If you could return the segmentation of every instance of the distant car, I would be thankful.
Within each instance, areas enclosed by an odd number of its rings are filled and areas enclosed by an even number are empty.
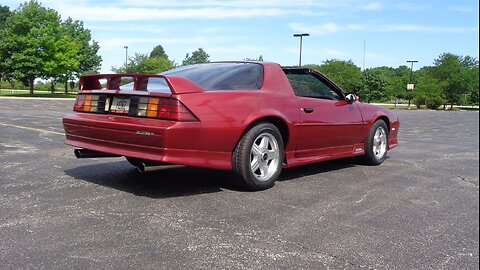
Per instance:
[[[158,75],[130,74],[88,75],[80,78],[80,90],[72,112],[63,118],[67,144],[78,147],[74,152],[78,158],[123,156],[142,172],[153,166],[174,164],[233,171],[233,178],[237,184],[251,190],[262,190],[273,186],[282,169],[328,160],[362,155],[367,164],[380,165],[386,158],[388,150],[396,147],[399,122],[397,116],[389,110],[376,106],[360,103],[355,95],[345,93],[327,77],[315,70],[298,67],[282,67],[276,63],[258,62],[213,62],[180,67]]]

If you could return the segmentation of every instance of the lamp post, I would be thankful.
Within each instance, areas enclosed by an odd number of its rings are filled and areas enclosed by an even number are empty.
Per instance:
[[[416,60],[408,60],[405,62],[410,63],[411,63],[411,68],[409,82],[407,85],[407,91],[411,91],[414,90],[414,86],[415,86],[412,80],[413,72],[413,67],[414,63],[418,63],[418,61]],[[411,98],[409,94],[408,99],[408,109],[410,109],[411,103]]]
[[[127,68],[128,60],[128,46],[124,46],[125,52],[125,69]]]
[[[302,51],[302,47],[303,37],[310,36],[308,33],[304,33],[300,34],[295,34],[292,36],[296,37],[300,37],[300,52],[299,63],[299,67],[301,67]]]

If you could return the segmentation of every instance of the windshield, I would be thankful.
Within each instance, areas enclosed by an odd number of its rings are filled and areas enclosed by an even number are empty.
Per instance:
[[[222,90],[257,90],[261,88],[263,81],[263,68],[262,64],[238,62],[223,62],[221,63],[208,63],[185,66],[161,73],[163,75],[167,75],[183,77],[188,79],[195,83],[207,91]]]

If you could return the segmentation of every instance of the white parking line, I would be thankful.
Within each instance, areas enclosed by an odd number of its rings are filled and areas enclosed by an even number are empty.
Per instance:
[[[64,136],[66,134],[54,131],[47,130],[35,128],[22,126],[14,125],[10,124],[0,123],[0,126],[4,126],[17,128],[22,129],[31,130],[43,133],[48,133],[53,134],[60,135]]]

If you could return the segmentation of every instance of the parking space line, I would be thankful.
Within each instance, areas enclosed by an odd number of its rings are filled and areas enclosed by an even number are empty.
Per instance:
[[[66,135],[63,133],[52,131],[41,129],[29,127],[14,125],[10,124],[0,123],[0,126],[4,126],[17,128],[22,129],[31,130],[43,133],[49,133],[59,135]]]

